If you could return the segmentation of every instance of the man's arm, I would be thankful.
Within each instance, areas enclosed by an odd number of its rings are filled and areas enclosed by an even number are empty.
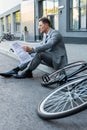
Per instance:
[[[26,46],[21,47],[25,50],[23,51],[30,52],[34,50],[32,47]]]
[[[62,37],[58,31],[54,31],[51,35],[47,41],[47,43],[41,45],[35,48],[27,46],[23,46],[23,49],[27,52],[31,53],[44,51],[50,49],[56,44],[58,44],[58,43]]]
[[[37,47],[34,49],[37,53],[38,52],[44,51],[50,49],[56,44],[58,44],[58,43],[62,37],[60,33],[58,31],[54,31],[56,32],[53,32],[47,41],[47,43],[42,45],[42,46]]]

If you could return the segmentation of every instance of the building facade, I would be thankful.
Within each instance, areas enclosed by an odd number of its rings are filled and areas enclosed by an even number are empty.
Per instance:
[[[1,36],[5,33],[11,32],[9,33],[14,34],[15,34],[16,37],[20,37],[21,31],[21,20],[20,11],[21,5],[20,4],[15,7],[11,9],[0,15],[0,36]]]
[[[4,34],[3,33],[8,31],[14,34],[18,37],[26,36],[25,35],[25,27],[27,28],[26,33],[27,38],[25,39],[28,41],[36,41],[41,39],[42,37],[38,29],[38,19],[43,16],[47,16],[51,21],[51,23],[52,27],[60,31],[64,38],[64,41],[68,43],[87,43],[87,0],[27,0],[25,1],[24,1],[19,5],[15,7],[0,15],[0,35]]]
[[[59,18],[59,29],[60,31],[63,35],[66,42],[71,43],[69,42],[74,43],[87,43],[87,0],[65,0],[65,4],[63,0],[60,0],[60,5],[64,5],[65,7],[63,11],[61,16]]]

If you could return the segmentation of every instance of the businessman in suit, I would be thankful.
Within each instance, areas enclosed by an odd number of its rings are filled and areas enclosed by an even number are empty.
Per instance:
[[[67,64],[67,56],[65,46],[64,44],[62,35],[59,32],[59,31],[53,29],[52,30],[50,21],[47,17],[43,17],[39,19],[39,29],[42,34],[43,32],[43,41],[42,41],[40,46],[34,48],[27,46],[23,46],[23,49],[27,52],[31,54],[33,53],[37,53],[36,54],[31,62],[32,63],[28,63],[20,65],[10,71],[4,73],[0,73],[0,75],[6,77],[10,77],[12,76],[16,78],[31,78],[33,77],[32,72],[32,71],[36,69],[39,64],[43,62],[47,64],[48,66],[52,67],[56,70],[57,70],[63,67]],[[19,71],[22,71],[21,74],[18,74]]]

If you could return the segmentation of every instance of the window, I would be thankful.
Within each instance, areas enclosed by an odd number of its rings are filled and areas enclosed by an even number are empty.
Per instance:
[[[15,11],[14,17],[15,21],[14,19],[15,23],[15,29],[14,27],[15,31],[16,32],[20,32],[20,17],[21,19],[20,15],[20,11],[16,12]]]
[[[70,17],[70,22],[69,29],[75,31],[81,31],[79,30],[84,31],[86,31],[87,29],[87,0],[70,0],[69,8],[70,6],[69,10],[70,9],[69,17],[70,15],[69,19]]]
[[[3,33],[4,31],[4,18],[1,18],[1,23]]]
[[[9,15],[5,18],[7,18],[7,32],[11,32],[11,16]]]
[[[51,21],[52,27],[56,29],[58,29],[58,0],[44,0],[43,3],[43,16],[48,16],[48,17]]]

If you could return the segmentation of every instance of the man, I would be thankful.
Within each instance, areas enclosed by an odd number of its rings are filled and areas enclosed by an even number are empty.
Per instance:
[[[44,34],[43,38],[43,42],[42,40],[41,45],[35,48],[34,48],[27,46],[23,46],[23,49],[27,52],[32,53],[36,53],[36,54],[31,62],[32,63],[27,63],[19,66],[13,69],[12,70],[5,73],[0,73],[0,75],[6,77],[10,77],[12,76],[16,78],[31,78],[33,77],[32,72],[32,71],[36,69],[39,64],[43,62],[47,64],[47,65],[52,67],[56,70],[57,70],[63,67],[67,64],[67,56],[66,52],[65,47],[62,36],[61,35],[59,32],[59,31],[52,29],[51,26],[49,19],[47,17],[43,17],[39,19],[39,28],[40,32]],[[21,74],[19,74],[17,73],[21,70],[22,71]]]

